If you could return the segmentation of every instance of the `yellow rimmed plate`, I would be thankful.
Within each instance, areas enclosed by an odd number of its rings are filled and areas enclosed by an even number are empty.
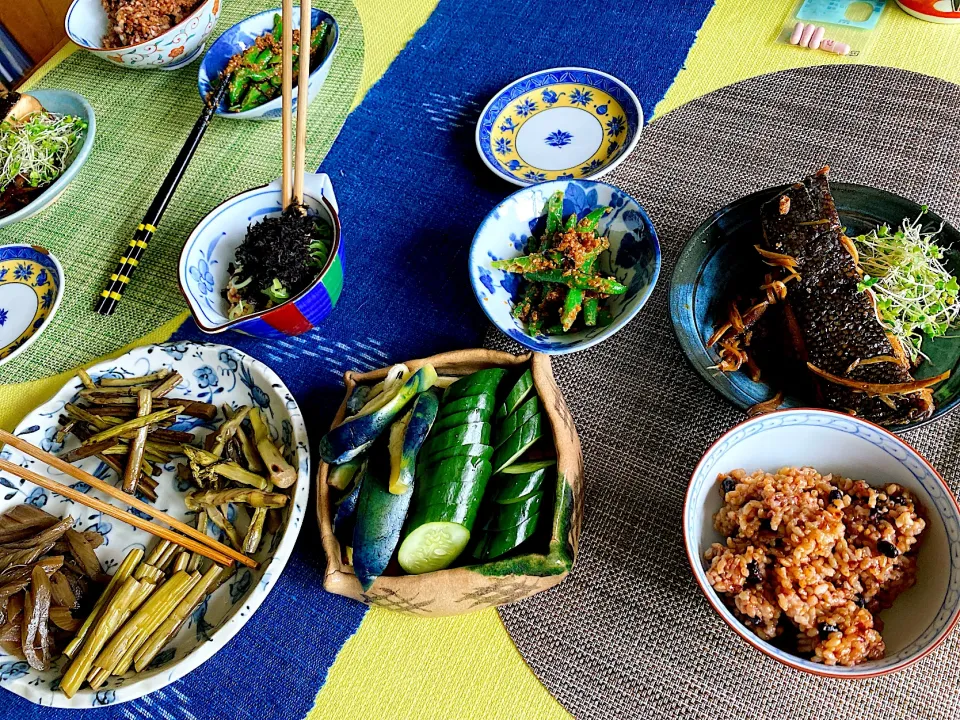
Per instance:
[[[643,124],[643,112],[636,95],[621,80],[600,71],[583,68],[555,68],[530,74],[511,83],[496,94],[481,113],[476,132],[477,148],[485,164],[502,178],[522,186],[554,180],[595,179],[609,172],[625,158],[636,144]]]

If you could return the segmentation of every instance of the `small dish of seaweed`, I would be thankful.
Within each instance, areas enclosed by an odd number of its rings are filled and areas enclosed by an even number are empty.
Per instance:
[[[227,267],[230,274],[227,286],[220,293],[230,304],[228,318],[232,320],[278,305],[297,295],[310,284],[325,267],[329,258],[333,237],[333,226],[318,216],[309,214],[305,205],[291,204],[282,214],[266,218],[249,226],[245,238],[236,251],[234,262]]]
[[[332,310],[339,298],[343,285],[343,252],[337,203],[329,177],[324,173],[305,173],[302,204],[291,204],[284,212],[280,179],[231,198],[212,210],[196,227],[185,243],[179,262],[179,284],[197,325],[203,332],[215,334],[231,329],[267,339],[303,334],[319,324]]]

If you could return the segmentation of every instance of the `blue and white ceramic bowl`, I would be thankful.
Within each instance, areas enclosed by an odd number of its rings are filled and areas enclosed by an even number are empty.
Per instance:
[[[231,329],[261,338],[279,339],[307,332],[325,319],[338,301],[343,285],[343,248],[337,202],[328,175],[307,173],[304,178],[304,200],[309,212],[326,220],[333,228],[332,248],[326,265],[311,284],[297,295],[275,307],[232,320],[228,319],[229,303],[221,294],[229,279],[228,266],[234,261],[236,250],[244,239],[249,226],[266,218],[281,215],[281,180],[234,196],[213,210],[198,224],[185,243],[179,262],[179,285],[197,325],[204,332],[214,334]]]
[[[887,674],[903,669],[931,652],[950,632],[960,616],[960,507],[940,475],[919,453],[899,437],[867,421],[829,410],[791,409],[756,417],[730,429],[707,450],[693,472],[684,505],[683,528],[687,554],[696,580],[713,609],[745,641],[768,656],[798,670],[826,677],[859,679]],[[761,640],[733,615],[707,581],[704,555],[712,543],[724,541],[713,525],[713,517],[722,504],[717,482],[718,475],[736,469],[774,471],[784,466],[812,467],[824,474],[832,473],[878,485],[896,483],[909,489],[924,505],[927,525],[919,555],[916,585],[898,597],[891,608],[881,614],[887,657],[852,667],[827,666],[800,658]]]
[[[500,177],[518,185],[528,185],[551,180],[596,179],[609,172],[627,157],[637,142],[643,125],[643,112],[638,99],[631,89],[617,78],[597,70],[575,67],[560,67],[536,72],[518,79],[498,92],[482,111],[476,130],[476,145],[485,164]]]
[[[48,326],[59,307],[63,296],[64,282],[63,268],[57,258],[44,248],[23,244],[0,246],[0,365],[10,361],[25,351]]]
[[[61,90],[37,90],[26,93],[36,99],[47,111],[60,115],[69,115],[81,118],[87,123],[87,128],[81,142],[73,151],[67,161],[67,167],[51,185],[26,206],[15,212],[0,218],[0,228],[30,217],[45,209],[58,199],[86,161],[92,150],[96,134],[96,121],[93,108],[84,97],[71,91]]]
[[[103,361],[87,369],[93,379],[139,376],[166,367],[181,373],[183,380],[170,396],[235,407],[245,405],[259,408],[269,427],[272,439],[284,446],[287,461],[298,470],[297,481],[288,490],[291,497],[278,532],[265,538],[254,558],[260,563],[256,569],[239,568],[215,591],[143,672],[111,677],[98,691],[85,686],[69,699],[59,689],[65,658],[56,659],[47,671],[40,672],[0,649],[0,687],[39,705],[83,709],[125,702],[164,688],[200,666],[220,650],[250,621],[275,585],[292,552],[308,506],[310,451],[304,419],[297,403],[280,378],[265,364],[230,346],[182,341],[139,347],[115,359]],[[77,531],[96,530],[106,538],[95,552],[107,572],[112,574],[130,549],[154,545],[155,540],[143,531],[80,506],[73,502],[6,473],[0,473],[0,514],[26,501],[58,517],[72,516]],[[49,400],[29,413],[18,425],[14,434],[56,455],[79,446],[75,435],[60,443],[56,437],[65,403],[76,402],[83,383],[74,376]],[[190,522],[193,517],[182,500],[189,487],[177,481],[176,468],[183,458],[159,466],[157,507],[182,521]],[[66,476],[13,448],[4,448],[1,457],[64,483]],[[172,429],[191,432],[200,440],[225,421],[221,410],[213,422],[181,416]],[[97,457],[79,460],[77,466],[111,483],[117,478]],[[80,482],[71,486],[110,503],[112,499]],[[255,635],[248,633],[249,653],[256,656]],[[158,708],[158,717],[171,717]]]
[[[506,198],[489,213],[475,234],[469,257],[469,269],[472,286],[480,305],[491,321],[504,333],[521,344],[535,351],[550,354],[564,354],[588,348],[615,334],[637,314],[649,298],[659,275],[661,259],[658,238],[650,218],[636,200],[611,184],[576,180],[548,182],[519,190]],[[607,305],[614,319],[610,325],[554,336],[530,336],[511,312],[518,297],[522,276],[491,268],[492,261],[524,255],[527,241],[544,216],[547,199],[558,190],[564,191],[563,217],[575,212],[580,217],[598,206],[610,206],[614,210],[600,220],[598,231],[609,238],[610,250],[599,257],[598,268],[602,274],[615,277],[629,288],[624,295],[609,297]]]
[[[239,22],[226,31],[214,42],[201,63],[198,79],[198,89],[202,98],[207,98],[212,90],[212,81],[218,78],[232,56],[251,46],[257,38],[272,30],[274,16],[281,13],[281,8],[275,8],[254,15]],[[312,103],[327,77],[338,46],[339,30],[336,20],[325,11],[313,8],[311,17],[312,29],[325,21],[333,25],[325,40],[325,55],[322,63],[310,72],[308,87],[308,101]],[[282,117],[282,99],[278,97],[251,110],[240,112],[227,112],[225,99],[218,108],[216,113],[223,117],[234,119],[275,120]],[[293,29],[299,29],[300,15],[298,5],[294,13]],[[294,81],[293,94],[293,109],[297,110],[298,88]]]
[[[202,52],[206,40],[212,32],[220,15],[222,0],[206,0],[178,24],[155,38],[144,42],[117,48],[103,48],[102,38],[108,31],[108,18],[100,0],[73,0],[65,19],[65,27],[67,34],[74,43],[106,61],[126,68],[175,70],[184,67],[197,59]]]

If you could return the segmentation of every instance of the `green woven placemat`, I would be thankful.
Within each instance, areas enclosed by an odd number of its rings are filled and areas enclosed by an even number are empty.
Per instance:
[[[201,218],[224,199],[277,178],[281,172],[280,123],[214,119],[160,225],[159,230],[114,316],[104,317],[93,312],[94,302],[203,108],[196,86],[199,61],[177,71],[136,71],[113,66],[79,50],[42,78],[39,87],[74,90],[87,98],[96,111],[97,135],[92,155],[61,198],[45,212],[0,231],[0,245],[21,241],[45,247],[56,253],[66,271],[66,293],[54,321],[29,350],[0,369],[0,383],[23,382],[65,371],[134,341],[187,309],[177,285],[177,263],[183,243]],[[316,168],[336,138],[355,97],[363,69],[363,33],[358,13],[350,0],[326,0],[321,7],[337,19],[341,35],[328,79],[309,109],[307,168]],[[265,9],[263,0],[226,0],[214,35],[218,35],[240,20]]]

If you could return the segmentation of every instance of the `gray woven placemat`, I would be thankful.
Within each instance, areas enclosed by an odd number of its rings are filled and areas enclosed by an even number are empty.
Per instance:
[[[664,249],[661,281],[648,304],[630,325],[596,349],[556,359],[555,370],[582,437],[586,472],[586,508],[579,559],[572,575],[558,588],[499,611],[510,634],[534,672],[565,707],[579,718],[863,718],[956,718],[960,713],[960,633],[954,633],[938,650],[913,667],[893,676],[857,682],[820,679],[781,666],[740,641],[710,609],[693,580],[683,549],[680,513],[689,475],[705,448],[743,416],[708,388],[686,363],[674,338],[667,311],[667,290],[676,259],[688,236],[705,217],[728,202],[762,188],[791,182],[829,162],[834,180],[874,185],[929,204],[954,224],[960,217],[960,87],[936,79],[898,70],[866,66],[832,66],[790,71],[749,79],[696,100],[652,123],[643,133],[635,153],[606,180],[630,192],[649,210]],[[958,491],[960,415],[956,415],[909,434],[908,440],[932,461]],[[505,339],[493,330],[488,344],[506,348]]]

